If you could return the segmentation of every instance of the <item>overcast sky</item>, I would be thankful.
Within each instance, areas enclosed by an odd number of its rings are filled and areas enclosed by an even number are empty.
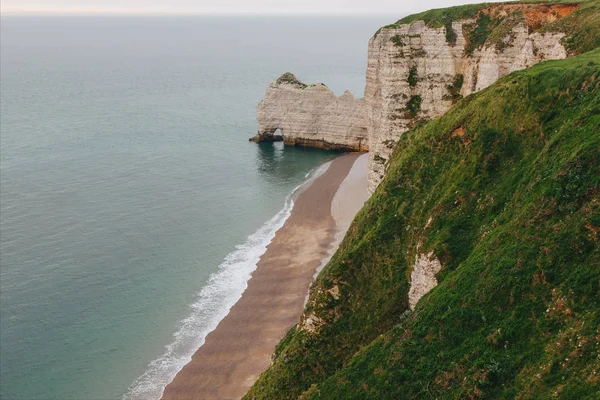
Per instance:
[[[388,0],[0,0],[1,7],[3,12],[50,13],[180,13],[223,14],[304,14],[308,13],[325,14],[359,13],[382,14],[390,13],[399,14],[406,14],[432,8],[438,8],[467,3],[481,2],[484,0],[426,0],[416,1]]]

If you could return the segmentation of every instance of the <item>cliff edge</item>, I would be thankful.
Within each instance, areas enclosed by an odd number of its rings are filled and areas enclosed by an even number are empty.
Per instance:
[[[338,250],[313,284],[303,316],[276,348],[272,365],[263,373],[244,399],[598,399],[600,376],[600,132],[600,51],[596,50],[572,58],[550,61],[509,75],[460,102],[441,117],[410,130],[401,137],[391,157],[385,178],[358,214]]]
[[[373,192],[384,177],[389,158],[402,134],[412,128],[442,115],[465,96],[483,89],[509,73],[530,67],[542,61],[561,59],[597,48],[600,23],[596,0],[568,3],[536,2],[485,3],[432,10],[404,18],[379,30],[368,42],[368,63],[364,99],[356,99],[349,92],[338,98],[323,84],[307,85],[290,73],[284,74],[267,88],[265,98],[258,107],[259,132],[252,140],[259,141],[282,140],[287,144],[354,151],[369,151],[369,192]]]
[[[571,3],[511,3],[460,6],[411,16],[380,30],[371,41],[366,99],[371,163],[377,164],[371,172],[372,195],[353,222],[339,248],[312,285],[303,315],[275,350],[272,363],[246,395],[244,399],[427,399],[598,399],[600,380],[600,125],[600,0]]]
[[[405,18],[380,30],[369,42],[368,66],[365,99],[367,106],[367,125],[370,143],[369,190],[373,191],[384,177],[387,162],[398,140],[402,134],[420,123],[439,117],[461,98],[487,87],[502,77],[512,72],[527,68],[541,61],[566,58],[569,53],[563,40],[567,33],[556,22],[577,10],[578,4],[516,3],[497,3],[495,4],[469,5],[442,10],[435,10]],[[554,29],[547,29],[551,24],[556,24]]]

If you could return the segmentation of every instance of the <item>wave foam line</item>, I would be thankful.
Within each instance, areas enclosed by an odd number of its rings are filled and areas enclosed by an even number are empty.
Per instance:
[[[204,343],[206,336],[215,329],[231,308],[242,296],[261,256],[265,253],[266,248],[291,214],[294,205],[293,196],[301,189],[308,186],[330,166],[329,162],[308,173],[305,182],[294,189],[285,201],[283,209],[254,233],[248,237],[245,243],[237,246],[235,250],[226,256],[224,260],[219,266],[217,272],[211,275],[206,285],[200,291],[195,302],[190,305],[191,312],[189,316],[180,322],[179,327],[173,335],[175,340],[166,347],[165,354],[150,363],[145,373],[135,380],[123,396],[121,400],[143,400],[160,399],[166,386],[173,380],[175,376],[191,359],[193,355]]]

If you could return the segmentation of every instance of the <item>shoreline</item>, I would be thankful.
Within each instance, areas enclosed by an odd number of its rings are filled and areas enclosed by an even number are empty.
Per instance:
[[[291,214],[272,240],[261,257],[244,293],[212,332],[207,335],[204,343],[194,354],[191,361],[182,368],[164,390],[162,399],[240,399],[269,365],[276,345],[299,320],[309,288],[318,270],[324,266],[338,246],[353,218],[368,196],[366,192],[366,169],[356,160],[366,160],[365,154],[351,153],[333,159],[327,169],[297,195]],[[356,201],[348,201],[355,193],[363,174],[365,194],[357,193]],[[344,201],[333,201],[336,196]],[[346,178],[352,182],[346,185]]]

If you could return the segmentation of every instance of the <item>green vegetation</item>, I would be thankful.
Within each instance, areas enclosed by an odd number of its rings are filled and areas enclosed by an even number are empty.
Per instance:
[[[468,40],[465,55],[472,55],[475,50],[484,46],[494,45],[499,52],[511,44],[510,31],[518,24],[524,21],[524,14],[522,10],[516,10],[507,16],[490,17],[490,10],[504,5],[517,4],[530,5],[538,3],[542,4],[550,4],[579,5],[579,9],[557,21],[544,23],[539,27],[528,27],[532,30],[542,32],[563,32],[567,34],[562,40],[571,55],[581,54],[592,50],[600,46],[600,0],[582,0],[571,2],[551,1],[537,1],[498,3],[489,3],[473,4],[447,8],[430,10],[422,13],[411,15],[383,28],[397,28],[401,25],[411,23],[422,20],[428,27],[435,28],[445,27],[446,42],[453,46],[457,43],[457,34],[452,27],[452,22],[467,19],[477,19],[476,23],[469,26],[463,26],[463,33]],[[504,40],[508,37],[508,41]]]
[[[300,86],[303,88],[305,88],[309,86],[303,83],[293,74],[289,72],[286,72],[279,77],[276,82],[278,84],[291,84],[295,85]]]
[[[472,56],[474,51],[475,50],[483,46],[492,32],[493,26],[499,22],[497,21],[493,21],[489,15],[481,13],[472,28],[469,24],[462,27],[467,41],[464,51],[466,56]]]
[[[422,99],[420,95],[412,95],[408,101],[406,107],[406,118],[416,118],[416,117],[421,109],[421,107]]]
[[[403,40],[403,37],[399,35],[394,35],[396,36],[392,36],[390,40],[397,46],[404,46],[405,44]]]
[[[497,27],[490,33],[486,43],[489,45],[494,45],[498,51],[502,51],[506,48],[511,45],[513,39],[511,35],[512,30],[519,25],[526,22],[525,17],[522,11],[516,11],[499,22]]]
[[[419,81],[420,80],[418,76],[417,68],[416,66],[412,66],[409,70],[409,74],[407,80],[408,83],[410,87],[415,87]]]
[[[463,97],[460,93],[464,82],[464,76],[461,74],[457,74],[454,78],[452,84],[447,85],[448,95],[444,96],[444,100],[452,100],[454,103],[459,100]]]
[[[456,44],[457,39],[457,35],[454,29],[453,30],[452,22],[453,22],[450,16],[446,15],[443,18],[444,26],[445,28],[445,32],[446,42],[452,46]]]
[[[408,24],[420,20],[424,21],[427,26],[434,28],[439,28],[447,25],[449,21],[455,21],[463,19],[471,19],[476,17],[483,8],[489,5],[489,3],[484,3],[480,4],[472,4],[452,7],[441,9],[433,9],[417,14],[410,15],[401,19],[392,25],[388,25],[388,27],[396,27],[403,24]]]
[[[484,90],[460,100],[447,114],[404,134],[395,149],[384,181],[360,212],[341,245],[312,288],[305,315],[315,315],[324,322],[315,333],[293,327],[277,348],[274,362],[246,395],[246,399],[445,399],[449,398],[530,399],[596,399],[600,380],[600,184],[600,49],[569,59],[541,63],[528,70],[512,73]],[[420,300],[414,313],[407,310],[411,268],[417,256],[431,252],[443,263],[438,286]],[[340,296],[330,294],[336,286]]]
[[[401,25],[415,22],[420,20],[424,21],[427,26],[434,28],[445,27],[446,41],[452,46],[456,45],[457,35],[452,26],[452,22],[465,19],[473,19],[477,18],[477,22],[471,31],[468,30],[465,32],[469,38],[467,46],[466,54],[471,56],[475,49],[482,46],[491,32],[491,19],[487,14],[481,13],[481,10],[490,5],[490,3],[483,3],[481,4],[472,4],[441,9],[434,9],[418,14],[410,15],[387,27],[397,27]]]
[[[566,32],[567,36],[562,41],[571,54],[579,54],[590,51],[596,48],[600,47],[600,0],[590,0],[579,2],[580,8],[571,14],[541,29],[542,32]]]

